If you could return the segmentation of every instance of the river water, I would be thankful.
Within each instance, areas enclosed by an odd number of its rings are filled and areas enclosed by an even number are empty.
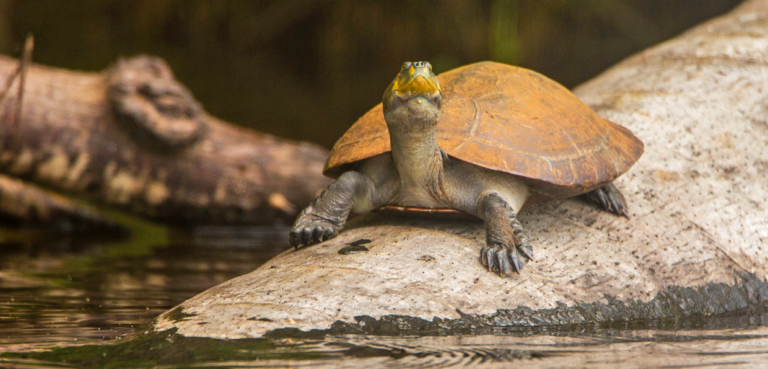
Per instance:
[[[126,239],[75,238],[37,231],[5,234],[0,245],[0,367],[187,367],[191,366],[260,367],[308,366],[315,367],[444,367],[458,365],[501,367],[521,364],[534,367],[768,367],[768,311],[746,312],[724,316],[696,317],[683,321],[643,322],[630,326],[585,326],[498,330],[459,336],[321,336],[310,338],[281,338],[226,341],[181,337],[170,332],[146,333],[141,327],[164,311],[208,288],[253,270],[287,247],[287,228],[203,228],[190,233],[170,232],[150,227],[133,231],[134,236]]]

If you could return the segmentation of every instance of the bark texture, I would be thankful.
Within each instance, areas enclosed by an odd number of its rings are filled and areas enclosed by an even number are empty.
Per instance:
[[[208,115],[185,87],[175,80],[168,66],[160,59],[144,56],[118,61],[115,66],[101,73],[82,73],[31,65],[27,74],[20,118],[14,117],[18,103],[16,89],[12,88],[0,106],[0,170],[6,174],[45,185],[53,189],[87,196],[95,201],[115,206],[153,220],[188,226],[199,224],[257,224],[290,223],[301,208],[330,182],[320,172],[328,152],[313,143],[295,142],[241,129]],[[16,61],[0,55],[0,82],[16,70]]]
[[[727,15],[704,24],[680,36],[630,58],[577,89],[576,94],[602,116],[628,128],[645,143],[645,153],[636,165],[616,182],[629,201],[629,220],[600,210],[580,199],[541,203],[517,215],[529,233],[536,257],[518,277],[502,278],[485,270],[477,259],[485,237],[481,222],[428,220],[373,216],[356,220],[356,226],[319,245],[285,253],[255,271],[204,292],[157,319],[154,329],[178,328],[179,334],[228,338],[256,337],[285,328],[317,329],[343,333],[424,333],[473,331],[485,327],[646,321],[765,308],[768,298],[768,26],[768,0],[751,0]],[[363,244],[368,252],[343,252]]]

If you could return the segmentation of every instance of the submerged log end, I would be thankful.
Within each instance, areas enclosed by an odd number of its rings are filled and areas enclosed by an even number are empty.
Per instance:
[[[128,234],[128,230],[109,220],[93,210],[63,197],[43,190],[19,180],[0,175],[0,215],[4,220],[4,226],[27,226],[51,228],[69,232],[86,232],[99,231],[107,234],[124,236]]]

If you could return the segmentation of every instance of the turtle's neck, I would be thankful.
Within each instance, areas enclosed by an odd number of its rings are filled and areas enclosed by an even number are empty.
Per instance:
[[[437,143],[436,132],[436,123],[421,125],[409,125],[407,129],[390,125],[389,129],[392,154],[394,162],[400,177],[401,185],[408,188],[433,188],[437,183],[443,169],[443,154]]]

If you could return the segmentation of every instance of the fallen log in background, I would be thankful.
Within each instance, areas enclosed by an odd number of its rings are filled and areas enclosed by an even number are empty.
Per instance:
[[[589,323],[602,325],[632,322],[676,322],[686,317],[765,311],[768,301],[768,69],[768,0],[752,0],[732,12],[630,58],[575,90],[576,94],[601,115],[632,130],[645,144],[645,153],[632,169],[616,182],[629,201],[631,220],[615,216],[577,198],[536,204],[518,214],[534,246],[536,261],[528,263],[520,275],[502,278],[481,266],[478,254],[485,241],[483,223],[370,215],[353,220],[338,237],[317,245],[283,253],[255,271],[203,292],[156,319],[154,330],[176,329],[180,335],[226,338],[296,335],[315,329],[314,336],[325,334],[393,334],[496,333],[495,327],[542,326]],[[366,252],[351,253],[346,250],[365,239]]]
[[[150,219],[166,223],[188,226],[200,224],[267,224],[292,222],[298,211],[330,182],[320,174],[327,152],[317,145],[287,140],[239,128],[208,115],[185,87],[175,80],[168,66],[161,59],[143,56],[117,62],[115,66],[101,73],[82,73],[34,65],[28,68],[20,117],[15,119],[18,97],[13,87],[0,104],[0,171],[9,175],[44,185],[52,189],[84,196],[99,203],[111,205]],[[5,81],[16,69],[16,60],[0,56],[0,81]]]
[[[98,231],[124,235],[129,234],[127,230],[99,214],[98,212],[56,194],[45,191],[27,183],[4,175],[0,175],[0,221],[5,226],[53,227],[53,229],[69,232],[89,232]]]

